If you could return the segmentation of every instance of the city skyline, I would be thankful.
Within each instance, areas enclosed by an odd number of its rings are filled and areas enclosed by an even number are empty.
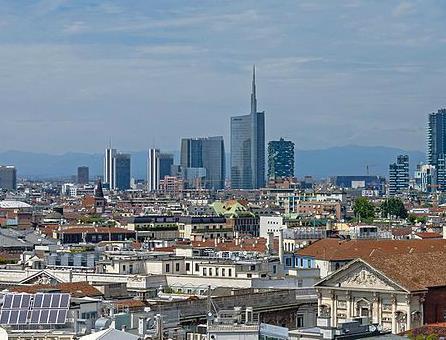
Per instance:
[[[131,9],[122,1],[113,1],[106,5],[95,1],[66,2],[62,1],[41,1],[31,4],[4,2],[0,38],[2,53],[2,95],[5,135],[0,151],[11,150],[35,151],[55,154],[67,151],[100,152],[110,135],[121,150],[143,150],[153,146],[165,150],[177,150],[179,132],[182,136],[221,135],[229,141],[228,118],[236,112],[247,112],[246,93],[249,70],[253,62],[258,66],[259,88],[263,109],[270,114],[267,118],[267,141],[282,137],[295,141],[297,149],[309,150],[342,145],[385,145],[411,150],[425,150],[424,116],[445,106],[441,86],[446,68],[441,56],[445,49],[444,24],[445,5],[437,1],[395,1],[382,3],[348,0],[333,5],[329,2],[285,1],[273,7],[269,2],[205,3],[193,4],[154,2],[149,6],[137,1]],[[67,129],[88,134],[90,138],[71,140],[64,139]],[[12,133],[20,130],[29,138],[17,140]],[[108,128],[102,129],[106,116]],[[210,131],[202,133],[203,125]]]

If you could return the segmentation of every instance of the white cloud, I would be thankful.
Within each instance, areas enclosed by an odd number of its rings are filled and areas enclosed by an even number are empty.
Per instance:
[[[392,15],[395,17],[401,17],[412,14],[416,11],[416,7],[414,3],[409,2],[405,1],[406,2],[402,2],[395,7],[392,12]]]

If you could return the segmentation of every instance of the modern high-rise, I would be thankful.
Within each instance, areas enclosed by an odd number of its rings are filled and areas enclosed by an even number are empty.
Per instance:
[[[16,190],[17,186],[17,172],[15,167],[13,166],[0,166],[0,189],[9,190]]]
[[[250,114],[231,117],[231,187],[235,189],[256,189],[264,186],[265,178],[265,113],[257,111],[256,85],[255,78],[255,66],[253,72],[251,100],[251,110]]]
[[[414,178],[415,182],[415,188],[420,191],[427,193],[436,191],[437,183],[436,184],[437,178],[437,170],[435,166],[426,164],[418,164],[416,169]]]
[[[427,141],[427,160],[428,164],[436,167],[437,183],[437,191],[446,191],[446,171],[445,167],[446,151],[446,109],[440,109],[436,112],[430,113],[428,116]]]
[[[393,196],[394,195],[400,194],[408,191],[409,187],[409,155],[398,155],[396,163],[389,164],[389,195]]]
[[[115,166],[114,161],[115,163],[115,157],[117,152],[116,149],[112,149],[111,146],[106,149],[105,153],[104,164],[104,183],[107,184],[110,189],[116,188],[115,187],[115,176],[114,172]]]
[[[216,137],[192,138],[184,138],[181,142],[181,150],[180,163],[185,181],[194,187],[198,187],[192,182],[195,182],[203,188],[214,190],[219,190],[224,188],[225,174],[225,156],[224,141],[222,136],[214,136]]]
[[[171,167],[174,163],[174,155],[172,154],[164,153],[160,153],[159,156],[159,169],[160,177],[161,179],[165,177],[166,176],[170,176],[171,172]]]
[[[114,159],[114,168],[113,172],[114,176],[114,182],[113,180],[114,185],[111,189],[120,190],[126,190],[130,189],[130,185],[131,173],[130,169],[131,167],[131,158],[130,154],[116,153]]]
[[[80,184],[88,184],[89,182],[89,168],[86,166],[79,166],[77,170],[77,183]]]
[[[294,142],[285,140],[281,138],[277,141],[270,141],[268,144],[268,178],[270,179],[287,178],[294,177]]]
[[[147,166],[147,187],[148,191],[156,191],[159,189],[160,173],[160,151],[157,149],[152,149],[149,149],[148,153]]]

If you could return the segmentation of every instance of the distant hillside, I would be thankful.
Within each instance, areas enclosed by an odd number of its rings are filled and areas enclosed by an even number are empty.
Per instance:
[[[312,175],[317,178],[323,178],[336,175],[365,175],[367,164],[369,168],[369,174],[387,176],[389,163],[394,161],[398,154],[408,154],[410,158],[411,170],[412,175],[417,163],[425,161],[424,153],[417,151],[406,151],[396,148],[380,147],[346,146],[315,150],[296,150],[296,176]],[[19,177],[34,178],[43,178],[66,177],[75,175],[78,166],[85,165],[90,168],[90,174],[92,178],[102,174],[103,154],[69,153],[61,155],[52,155],[48,154],[17,151],[8,151],[0,153],[0,164],[11,164],[17,167]],[[141,178],[146,178],[146,151],[132,152],[132,177]],[[229,155],[227,155],[227,174],[229,177]],[[178,159],[178,152],[174,152],[175,158]]]
[[[401,149],[386,147],[344,146],[318,150],[297,150],[295,160],[295,170],[297,176],[312,175],[317,178],[325,178],[329,176],[340,175],[367,175],[366,168],[368,164],[370,175],[375,175],[388,176],[388,168],[390,163],[395,162],[397,155],[402,154],[409,154],[410,169],[410,174],[412,176],[417,164],[421,162],[425,162],[425,153],[417,151],[406,151]]]

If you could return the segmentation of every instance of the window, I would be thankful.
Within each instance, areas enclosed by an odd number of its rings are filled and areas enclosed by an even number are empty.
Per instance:
[[[133,272],[133,266],[131,263],[129,266],[129,273],[132,274]]]
[[[255,265],[251,265],[250,268],[251,271],[254,271],[255,269]]]
[[[186,271],[190,271],[190,263],[186,263]]]
[[[225,276],[225,268],[222,268],[221,272],[221,276]]]
[[[203,276],[207,276],[207,272],[206,268],[203,268],[202,271]]]
[[[170,265],[168,262],[165,266],[165,271],[166,273],[170,272]]]
[[[230,267],[228,270],[228,276],[232,276],[232,270]]]
[[[197,263],[195,263],[195,271],[198,272],[199,270],[199,264]]]
[[[303,287],[303,279],[298,279],[297,283],[298,287]]]
[[[276,265],[273,265],[273,274],[276,274],[277,273],[277,269]]]
[[[298,314],[296,317],[296,327],[299,328],[304,327],[304,315],[302,314]]]
[[[212,268],[209,268],[209,276],[212,276]]]
[[[176,272],[180,271],[180,263],[176,263],[175,266],[175,268]]]
[[[126,265],[122,265],[122,271],[124,271],[125,273],[126,269]]]

